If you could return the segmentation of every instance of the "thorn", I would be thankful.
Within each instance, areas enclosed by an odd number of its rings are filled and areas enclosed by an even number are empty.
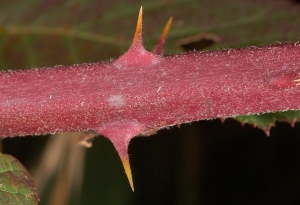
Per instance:
[[[157,64],[161,59],[161,57],[150,52],[145,49],[142,44],[142,7],[141,7],[138,18],[135,35],[132,43],[128,50],[115,61],[113,63],[116,68],[119,69],[138,68],[151,65]]]
[[[172,15],[168,20],[167,24],[166,25],[160,38],[160,39],[164,39],[164,41],[167,37],[171,27],[173,19]]]
[[[134,190],[133,181],[131,169],[129,160],[128,153],[127,155],[128,149],[129,139],[125,139],[125,141],[112,137],[114,138],[109,138],[113,144],[116,149],[118,154],[120,158],[127,177],[129,183],[132,190],[133,192]]]
[[[120,156],[125,172],[125,173],[127,177],[131,188],[134,193],[134,189],[132,176],[131,169],[129,161],[128,155],[124,156]]]
[[[122,162],[127,177],[132,190],[134,191],[133,180],[132,176],[131,171],[128,154],[127,155],[129,142],[133,137],[138,135],[144,131],[146,127],[143,125],[135,121],[116,121],[118,122],[114,122],[103,124],[95,130],[100,134],[108,138],[112,143],[116,149],[119,156]]]
[[[152,53],[159,55],[162,55],[163,53],[165,42],[171,27],[173,19],[173,17],[170,17],[160,37],[155,47],[153,48]]]
[[[142,12],[143,14],[142,9],[142,8],[141,6],[139,13],[137,23],[136,29],[134,37],[132,44],[133,45],[139,43],[143,43],[141,42],[142,40]]]

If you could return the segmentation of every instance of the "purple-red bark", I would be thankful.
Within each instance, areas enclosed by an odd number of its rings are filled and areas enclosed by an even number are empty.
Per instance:
[[[50,133],[94,130],[107,137],[114,143],[121,157],[126,156],[127,146],[130,139],[137,135],[148,135],[167,126],[199,120],[230,117],[241,115],[300,109],[300,90],[296,83],[300,72],[300,42],[289,43],[260,47],[253,47],[218,51],[194,52],[164,57],[147,51],[141,46],[140,29],[129,51],[115,61],[67,66],[57,66],[50,68],[42,68],[27,70],[10,71],[0,73],[0,136],[5,137],[46,134]]]
[[[198,120],[250,114],[300,109],[300,89],[294,81],[300,72],[300,43],[295,43],[258,47],[253,47],[242,49],[192,53],[163,57],[157,56],[148,52],[140,53],[136,52],[133,62],[128,59],[121,58],[114,62],[87,64],[5,72],[0,73],[0,128],[2,137],[75,131],[94,129],[113,123],[118,122],[122,124],[133,123],[141,127],[140,133],[147,134],[167,126]],[[121,59],[127,62],[123,64],[119,63]]]

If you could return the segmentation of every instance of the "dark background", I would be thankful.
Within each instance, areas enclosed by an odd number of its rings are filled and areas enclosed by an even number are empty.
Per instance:
[[[139,137],[132,140],[129,149],[132,170],[135,187],[134,194],[131,190],[119,159],[111,143],[104,137],[95,138],[93,147],[87,150],[83,189],[80,204],[300,204],[300,126],[297,122],[293,128],[287,123],[277,123],[275,128],[271,128],[271,136],[267,137],[264,132],[249,125],[242,126],[231,118],[223,123],[219,120],[203,121],[182,125],[180,129],[174,127],[169,130],[165,129],[150,137]],[[16,138],[3,140],[4,151],[10,153],[26,164],[37,156],[32,156],[32,147],[48,137]]]

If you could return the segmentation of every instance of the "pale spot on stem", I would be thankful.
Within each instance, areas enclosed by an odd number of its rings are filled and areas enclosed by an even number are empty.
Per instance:
[[[121,107],[125,105],[125,100],[123,96],[121,95],[111,95],[107,100],[110,106],[113,107]]]

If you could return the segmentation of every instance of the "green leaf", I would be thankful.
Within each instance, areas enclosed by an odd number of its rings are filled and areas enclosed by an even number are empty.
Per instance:
[[[276,121],[281,121],[290,123],[293,126],[296,121],[299,121],[300,117],[300,111],[294,111],[289,111],[283,112],[269,113],[258,115],[236,116],[238,117],[233,118],[235,119],[243,124],[247,123],[259,128],[265,131],[267,135],[269,134],[269,130],[274,126]]]
[[[13,157],[9,155],[0,153],[0,204],[3,205],[13,205],[11,204],[18,205],[29,205],[38,204],[39,200],[39,197],[36,191],[36,188],[33,180],[25,168],[18,160]]]

